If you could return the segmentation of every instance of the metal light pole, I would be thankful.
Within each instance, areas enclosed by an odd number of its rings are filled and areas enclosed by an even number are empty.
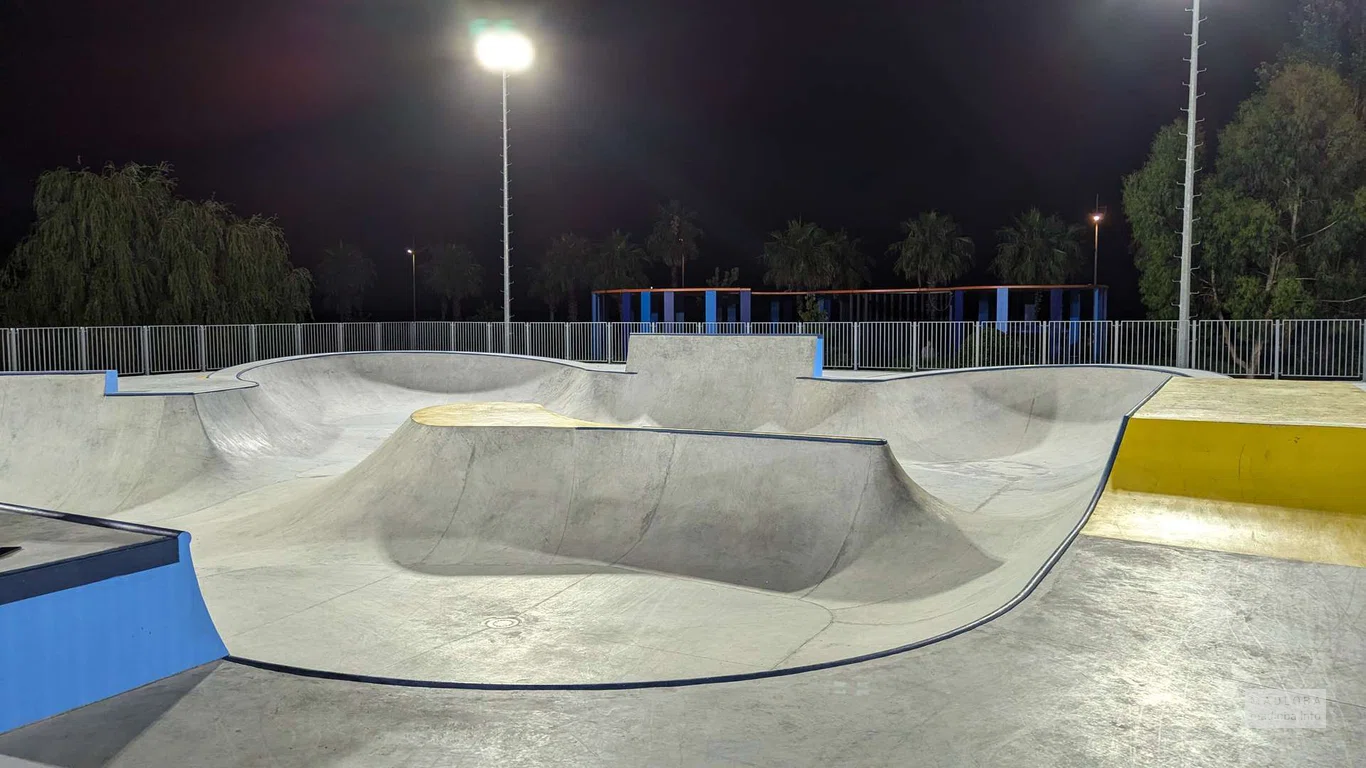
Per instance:
[[[1097,197],[1097,204],[1091,217],[1093,222],[1094,230],[1093,259],[1093,276],[1092,287],[1098,286],[1098,256],[1099,234],[1099,226],[1105,215],[1101,212]]]
[[[412,290],[412,319],[415,323],[417,319],[416,308],[416,274],[415,249],[409,248],[406,252],[410,255],[412,262],[412,278],[411,282]]]
[[[1189,367],[1190,345],[1190,305],[1193,235],[1193,214],[1195,178],[1195,160],[1197,125],[1198,77],[1199,73],[1198,56],[1201,45],[1199,35],[1200,19],[1200,0],[1192,0],[1192,17],[1190,67],[1186,135],[1187,140],[1184,196],[1177,351],[1177,366],[1181,368]]]
[[[508,74],[527,70],[534,59],[534,47],[528,38],[516,30],[506,21],[491,27],[482,22],[476,37],[475,46],[476,57],[485,69],[501,74],[502,96],[501,109],[503,220],[503,292],[504,352],[511,352],[510,247],[510,214],[508,140]]]

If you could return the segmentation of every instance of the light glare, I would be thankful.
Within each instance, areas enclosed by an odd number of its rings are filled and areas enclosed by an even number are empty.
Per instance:
[[[524,35],[514,30],[504,29],[491,29],[479,34],[475,43],[476,58],[485,69],[496,72],[516,73],[524,71],[530,67],[534,59],[534,48],[530,40]]]

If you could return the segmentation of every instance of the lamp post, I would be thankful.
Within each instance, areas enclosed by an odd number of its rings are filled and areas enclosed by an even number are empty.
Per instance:
[[[1197,114],[1197,103],[1199,96],[1197,82],[1199,73],[1198,56],[1201,45],[1199,37],[1200,22],[1200,0],[1192,0],[1192,16],[1190,65],[1186,133],[1186,158],[1179,298],[1179,318],[1177,340],[1177,367],[1189,368],[1190,340],[1190,282],[1192,266],[1193,207],[1194,201],[1196,136],[1198,123]]]
[[[416,271],[415,250],[409,247],[406,252],[410,255],[412,262],[412,278],[411,282],[412,310],[412,319],[415,323],[417,319],[416,308]]]
[[[1098,254],[1099,232],[1099,226],[1104,217],[1098,206],[1091,216],[1094,227],[1093,262],[1093,278],[1092,287],[1098,286]]]
[[[510,267],[510,227],[508,159],[508,75],[527,70],[534,60],[534,47],[529,39],[506,23],[483,28],[475,36],[475,54],[479,62],[486,70],[500,74],[502,81],[502,104],[501,117],[502,139],[503,244],[504,352],[511,352]]]

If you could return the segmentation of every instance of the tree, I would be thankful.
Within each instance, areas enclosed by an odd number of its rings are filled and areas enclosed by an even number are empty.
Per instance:
[[[1012,224],[998,231],[997,254],[991,265],[993,272],[1006,283],[1020,285],[1058,284],[1063,282],[1077,269],[1080,250],[1078,238],[1079,227],[1068,224],[1056,215],[1044,216],[1038,208],[1033,208],[1016,218]]]
[[[593,244],[586,238],[571,233],[561,235],[552,241],[538,269],[531,288],[532,296],[544,302],[550,311],[552,321],[557,309],[566,305],[568,322],[578,322],[578,293],[590,282],[588,278],[594,267],[595,250]]]
[[[461,304],[464,300],[478,296],[483,290],[483,271],[470,250],[462,244],[447,243],[422,249],[420,253],[426,257],[421,267],[424,286],[440,300],[440,319],[459,319],[461,315]]]
[[[365,290],[372,284],[375,278],[374,264],[356,247],[340,241],[337,246],[325,250],[323,260],[318,270],[317,287],[324,306],[340,320],[347,321],[361,318]]]
[[[761,258],[766,267],[765,281],[784,290],[858,288],[868,280],[868,268],[857,241],[842,230],[832,234],[813,223],[791,219],[784,230],[774,231],[765,245]]]
[[[958,224],[949,216],[932,211],[904,221],[901,225],[905,238],[889,246],[888,253],[898,257],[893,269],[918,288],[930,288],[947,286],[970,269],[975,249],[973,241],[962,235]]]
[[[1338,73],[1352,90],[1358,103],[1366,93],[1366,10],[1360,0],[1302,0],[1296,14],[1297,34],[1281,58],[1281,66],[1308,63],[1331,69]],[[1267,81],[1279,71],[1274,67],[1263,72]]]
[[[291,266],[285,237],[273,220],[258,216],[242,219],[217,201],[197,202],[177,197],[170,165],[106,166],[100,173],[62,168],[40,175],[34,194],[35,224],[0,273],[0,304],[11,323],[35,325],[86,325],[293,322],[307,317],[311,280],[308,271]]]
[[[647,281],[644,272],[643,265],[646,255],[643,248],[630,240],[630,235],[615,229],[597,248],[592,261],[591,278],[590,285],[593,290],[604,290],[643,287]]]
[[[1131,228],[1135,262],[1140,272],[1139,289],[1143,303],[1152,319],[1176,319],[1179,282],[1184,172],[1186,143],[1185,130],[1186,122],[1183,118],[1162,128],[1153,141],[1148,160],[1141,169],[1125,177],[1123,188],[1123,209]]]
[[[699,248],[698,243],[703,234],[696,222],[695,213],[688,210],[676,199],[658,207],[655,223],[645,244],[650,259],[664,264],[669,267],[672,287],[680,287],[685,283],[687,261],[697,259]]]
[[[721,288],[737,286],[739,278],[739,267],[734,267],[729,270],[724,272],[719,268],[715,269],[712,276],[707,279],[706,283],[707,287]]]

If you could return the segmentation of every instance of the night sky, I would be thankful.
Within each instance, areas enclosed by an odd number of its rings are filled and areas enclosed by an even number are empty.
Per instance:
[[[678,197],[697,212],[706,234],[701,264],[688,271],[694,285],[715,266],[740,266],[742,285],[759,284],[757,257],[767,233],[798,214],[830,228],[847,227],[875,255],[898,236],[898,222],[931,207],[954,215],[978,242],[978,280],[995,246],[994,230],[1031,204],[1082,222],[1099,193],[1113,215],[1102,231],[1101,280],[1115,286],[1111,314],[1136,317],[1139,307],[1119,198],[1121,177],[1143,163],[1152,134],[1185,106],[1186,0],[947,0],[925,1],[567,0],[502,4],[390,0],[275,0],[247,2],[0,0],[0,250],[6,254],[31,223],[32,182],[42,170],[63,165],[170,161],[187,196],[220,198],[240,213],[278,216],[298,265],[314,267],[328,242],[353,241],[374,259],[382,276],[366,307],[379,319],[407,316],[408,244],[465,241],[486,263],[492,288],[500,256],[498,79],[474,65],[466,28],[477,17],[513,17],[539,44],[536,68],[511,82],[514,311],[520,319],[540,319],[542,308],[525,297],[529,273],[551,236],[571,229],[597,238],[618,227],[644,240],[656,202]],[[1214,0],[1207,2],[1202,109],[1208,125],[1223,125],[1256,84],[1255,67],[1289,40],[1294,0]],[[875,276],[879,288],[898,285],[885,258]]]

